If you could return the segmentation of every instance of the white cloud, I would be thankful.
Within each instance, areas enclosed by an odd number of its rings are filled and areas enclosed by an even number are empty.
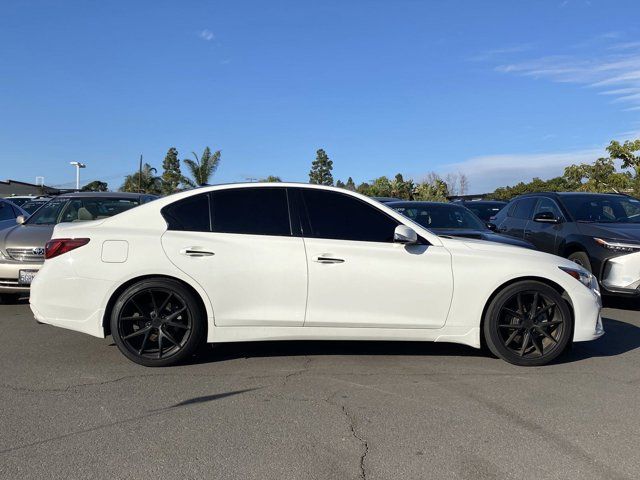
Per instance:
[[[198,34],[199,38],[206,41],[210,41],[214,39],[215,38],[215,34],[211,31],[207,29],[202,29]]]
[[[449,172],[462,172],[469,178],[470,193],[484,193],[494,191],[497,187],[516,184],[521,181],[527,182],[536,177],[547,179],[562,175],[565,167],[575,163],[592,162],[601,156],[605,155],[604,149],[588,149],[562,153],[520,154],[504,154],[473,157],[465,161],[448,164],[438,168],[438,173],[445,174]]]

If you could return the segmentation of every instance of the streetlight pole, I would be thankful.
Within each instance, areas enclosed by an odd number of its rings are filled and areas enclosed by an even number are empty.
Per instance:
[[[70,166],[71,165],[76,167],[76,191],[80,191],[80,169],[85,168],[86,168],[86,164],[79,162],[70,162]]]

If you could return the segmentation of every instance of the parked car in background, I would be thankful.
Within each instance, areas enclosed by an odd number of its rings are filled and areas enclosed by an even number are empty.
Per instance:
[[[523,240],[495,233],[488,228],[486,224],[473,213],[462,205],[454,203],[425,202],[420,201],[387,202],[387,205],[440,236],[448,236],[472,238],[528,248],[534,248],[532,244]]]
[[[51,197],[37,197],[32,199],[25,202],[21,205],[22,209],[26,211],[29,215],[33,214],[36,210],[45,204],[53,198]]]
[[[512,200],[496,217],[494,221],[498,232],[515,238],[528,240],[541,250],[567,258],[584,267],[596,276],[605,290],[611,293],[633,295],[640,295],[640,200],[626,195],[572,192],[568,193],[539,193],[523,195]]]
[[[289,183],[256,183],[210,186],[170,195],[95,224],[69,223],[57,225],[46,249],[46,261],[33,282],[30,304],[37,321],[101,337],[111,334],[121,353],[133,361],[148,366],[168,366],[190,357],[202,343],[268,340],[394,340],[456,342],[479,348],[483,338],[491,352],[517,365],[542,365],[554,359],[572,342],[592,340],[603,334],[598,286],[593,275],[568,260],[528,249],[465,238],[440,237],[384,204],[345,189]]]
[[[62,223],[74,223],[95,220],[102,220],[132,208],[156,197],[144,194],[128,193],[102,193],[88,192],[61,195],[49,201],[21,224],[15,224],[15,218],[12,227],[0,231],[0,294],[4,301],[15,300],[21,295],[29,292],[30,284],[44,261],[45,245],[50,238],[55,225]]]
[[[507,202],[494,200],[458,200],[453,203],[461,204],[470,210],[484,222],[490,222],[493,217],[507,204]]]
[[[371,198],[379,202],[384,203],[392,202],[397,201],[401,201],[401,199],[393,197],[375,196]]]
[[[16,205],[12,202],[5,199],[0,199],[0,230],[16,225],[16,218],[20,216],[28,216],[29,214],[23,209]]]

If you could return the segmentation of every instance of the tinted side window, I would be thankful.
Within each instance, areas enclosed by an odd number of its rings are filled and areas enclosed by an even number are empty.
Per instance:
[[[13,209],[9,204],[4,202],[0,202],[0,221],[13,219],[15,217]]]
[[[395,228],[398,222],[372,206],[355,198],[340,193],[311,189],[304,189],[302,194],[310,224],[312,237],[319,238],[376,242],[392,242]]]
[[[168,230],[191,231],[202,231],[207,232],[211,231],[209,201],[209,195],[205,193],[183,199],[170,204],[163,208],[161,212],[168,225]]]
[[[256,188],[233,189],[216,191],[212,193],[212,223],[214,232],[283,236],[291,236],[291,230],[287,197],[287,191],[283,188]]]
[[[536,209],[535,214],[547,212],[551,212],[555,218],[559,218],[563,216],[562,215],[559,209],[553,200],[549,199],[550,198],[542,197],[538,203]]]
[[[514,209],[512,214],[510,209],[510,215],[516,218],[525,219],[531,219],[533,210],[538,198],[530,197],[516,201],[515,211]]]

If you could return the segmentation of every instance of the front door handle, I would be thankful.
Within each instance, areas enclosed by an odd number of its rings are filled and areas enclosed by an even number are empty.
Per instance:
[[[213,256],[216,253],[209,251],[203,250],[198,247],[187,247],[180,250],[179,253],[186,256],[197,257]]]
[[[325,264],[331,264],[344,263],[345,261],[344,259],[328,256],[322,255],[318,255],[320,256],[316,256],[313,260],[318,263]]]

